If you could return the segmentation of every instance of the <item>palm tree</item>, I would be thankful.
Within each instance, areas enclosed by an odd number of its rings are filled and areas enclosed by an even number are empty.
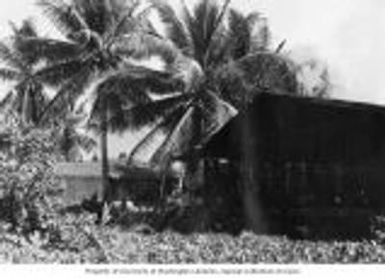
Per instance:
[[[130,157],[131,161],[147,152],[147,146],[154,153],[151,160],[156,164],[167,157],[176,152],[182,152],[191,149],[191,145],[199,146],[211,135],[221,128],[236,113],[232,106],[224,100],[235,100],[227,96],[221,79],[223,75],[217,73],[225,70],[229,72],[234,71],[243,78],[247,70],[241,67],[244,63],[257,62],[249,76],[256,72],[260,73],[264,71],[258,69],[261,60],[274,60],[276,55],[251,55],[257,51],[265,51],[269,44],[268,30],[264,21],[261,40],[261,31],[257,35],[253,33],[254,24],[261,18],[256,12],[245,17],[231,8],[229,14],[229,24],[226,26],[226,17],[230,1],[225,1],[222,5],[218,5],[213,1],[200,1],[191,13],[184,3],[182,17],[178,16],[171,6],[161,1],[152,1],[165,25],[167,35],[182,52],[184,56],[178,56],[175,63],[170,64],[170,70],[176,72],[185,83],[185,93],[146,105],[152,109],[139,106],[129,113],[133,119],[135,114],[145,110],[147,114],[153,113],[158,114],[158,122],[133,151]],[[164,142],[157,151],[153,151],[154,141],[158,140],[159,132],[166,133]],[[164,114],[160,108],[166,109]],[[284,60],[276,58],[277,61]],[[168,128],[168,132],[163,131]],[[189,145],[186,141],[190,141]]]
[[[40,0],[39,4],[55,27],[62,33],[63,39],[35,38],[25,38],[18,41],[18,47],[27,57],[34,57],[45,64],[44,68],[37,72],[38,79],[50,86],[58,88],[58,92],[40,115],[40,121],[53,111],[58,111],[62,107],[70,106],[70,111],[74,110],[77,99],[94,80],[112,80],[101,87],[94,99],[94,105],[91,110],[92,119],[98,118],[98,127],[101,137],[102,169],[102,175],[104,190],[103,198],[106,198],[109,186],[108,177],[109,168],[107,144],[107,135],[108,127],[115,131],[124,127],[118,119],[115,123],[110,120],[111,115],[120,115],[122,106],[132,103],[148,101],[148,97],[133,90],[125,89],[136,76],[127,72],[132,69],[127,66],[131,60],[158,54],[168,63],[172,62],[175,58],[175,50],[172,45],[152,32],[152,25],[146,20],[147,8],[140,10],[142,1],[108,0],[99,1],[85,0],[74,0],[70,1],[58,0],[53,1]],[[170,75],[161,78],[155,85],[164,84],[172,89],[176,84],[171,80]],[[142,68],[142,72],[139,77],[142,83],[146,81],[145,74],[146,70]],[[115,91],[119,86],[120,90]]]
[[[245,15],[230,7],[230,0],[225,0],[221,6],[214,1],[200,1],[191,12],[182,0],[182,13],[180,17],[167,2],[154,0],[154,5],[166,26],[167,35],[184,54],[194,60],[199,66],[204,76],[206,86],[238,108],[242,108],[244,101],[250,101],[256,93],[267,91],[283,91],[290,94],[297,94],[295,74],[288,59],[279,53],[283,44],[278,47],[276,51],[269,50],[271,46],[271,36],[267,21],[261,14],[254,12]]]
[[[205,142],[238,112],[230,104],[220,99],[215,87],[211,85],[213,69],[228,59],[226,44],[226,39],[223,35],[224,27],[223,22],[229,1],[225,1],[224,6],[218,6],[212,1],[202,1],[197,5],[192,15],[184,6],[184,21],[180,20],[171,7],[164,2],[152,1],[166,25],[168,36],[181,51],[183,55],[178,55],[173,63],[168,64],[170,70],[184,82],[184,89],[182,93],[148,103],[138,105],[127,111],[126,115],[133,121],[138,120],[142,122],[147,119],[146,124],[153,123],[152,128],[133,150],[129,158],[129,163],[133,163],[141,157],[147,156],[154,167],[159,166],[167,167],[173,156],[186,155],[190,174],[197,170],[199,159],[199,148]]]
[[[160,158],[159,154],[167,155],[176,146],[185,146],[188,136],[189,132],[205,140],[205,129],[210,130],[215,130],[231,118],[233,109],[228,109],[229,103],[243,111],[256,94],[263,92],[285,93],[296,94],[296,78],[286,58],[280,54],[283,44],[279,46],[275,52],[269,51],[270,43],[270,33],[265,19],[256,12],[245,16],[233,9],[229,9],[230,1],[226,1],[220,6],[213,1],[200,1],[191,12],[182,0],[182,13],[179,17],[171,6],[164,2],[154,0],[154,4],[158,11],[161,18],[166,25],[167,36],[175,43],[190,60],[188,64],[185,59],[179,59],[173,70],[181,72],[186,85],[186,89],[193,100],[189,99],[185,100],[188,104],[184,110],[167,140],[155,154],[153,158]],[[254,152],[255,144],[251,145],[246,142],[250,137],[251,122],[244,124],[242,138],[246,139],[244,144],[246,152],[242,162],[241,169],[244,178],[243,183],[246,210],[252,217],[255,207],[248,195],[255,197],[256,179],[254,170],[255,157],[251,157]],[[151,138],[156,138],[155,131],[145,138],[141,145],[150,145]],[[135,148],[138,153],[141,148]],[[192,165],[196,164],[193,158]],[[203,114],[207,117],[205,121]]]
[[[29,124],[37,124],[39,113],[41,113],[42,109],[47,102],[47,97],[44,92],[43,85],[41,81],[36,74],[39,70],[39,65],[37,60],[24,54],[18,47],[18,42],[27,38],[37,38],[37,32],[31,20],[25,20],[20,28],[18,28],[12,23],[13,34],[8,42],[0,42],[0,58],[5,67],[0,68],[0,78],[8,82],[16,83],[13,88],[4,98],[0,104],[0,108],[7,110],[11,109],[15,111],[19,114],[24,125]]]

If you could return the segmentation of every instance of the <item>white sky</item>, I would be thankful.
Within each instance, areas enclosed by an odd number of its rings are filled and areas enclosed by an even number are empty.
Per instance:
[[[327,62],[331,71],[332,78],[336,86],[332,97],[352,100],[376,103],[385,105],[385,0],[232,0],[233,5],[245,12],[256,10],[264,13],[268,18],[276,43],[287,38],[286,50],[291,50],[296,57],[309,57],[309,55],[315,55]],[[27,17],[37,17],[39,23],[43,19],[34,5],[35,0],[0,1],[0,37],[8,33],[8,20],[18,22]],[[169,0],[177,6],[180,0]],[[192,0],[184,0],[188,3]],[[44,27],[48,27],[45,21]]]

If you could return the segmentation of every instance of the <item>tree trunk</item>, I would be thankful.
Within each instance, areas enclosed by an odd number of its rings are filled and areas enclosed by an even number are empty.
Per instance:
[[[21,114],[22,112],[21,118],[23,126],[25,126],[28,124],[29,120],[29,87],[26,87],[24,91],[22,104],[21,111],[22,109]]]
[[[108,115],[107,107],[104,100],[102,100],[101,115],[101,142],[100,140],[101,148],[102,178],[102,189],[103,187],[102,196],[102,205],[100,209],[100,213],[97,218],[102,222],[104,204],[109,201],[108,200],[110,188],[109,177],[109,172],[108,149],[107,143],[108,137],[108,124],[107,113]]]

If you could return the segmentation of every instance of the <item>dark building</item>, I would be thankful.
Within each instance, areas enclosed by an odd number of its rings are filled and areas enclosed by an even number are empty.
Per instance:
[[[255,231],[275,230],[274,231],[300,230],[305,234],[315,230],[319,231],[323,228],[329,231],[336,230],[337,236],[341,231],[368,232],[370,217],[381,212],[385,206],[385,108],[373,105],[333,100],[326,100],[270,94],[259,94],[244,112],[238,115],[222,130],[212,138],[205,148],[206,170],[206,182],[222,189],[223,196],[231,195],[231,203],[226,205],[234,211],[237,206],[246,216],[247,225]]]

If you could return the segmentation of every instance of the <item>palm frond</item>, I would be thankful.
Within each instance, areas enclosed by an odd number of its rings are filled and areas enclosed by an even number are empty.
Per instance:
[[[204,106],[201,110],[202,119],[203,123],[202,138],[200,137],[201,143],[205,143],[215,134],[220,130],[234,117],[238,114],[238,111],[229,103],[221,99],[213,92],[207,91],[204,95],[202,101],[204,102]]]
[[[110,25],[108,30],[106,32],[105,36],[107,41],[111,40],[111,38],[114,38],[120,35],[123,35],[129,33],[132,29],[133,31],[135,23],[131,20],[133,19],[133,14],[140,4],[138,0],[135,4],[128,8],[127,9],[123,14],[123,12],[116,15],[116,19],[113,24]]]
[[[179,19],[174,10],[170,5],[163,1],[155,0],[150,1],[154,6],[158,13],[162,22],[166,25],[167,31],[167,36],[178,48],[182,50],[183,53],[190,56],[193,55],[192,43],[191,38],[188,32],[184,23]]]
[[[159,119],[168,117],[178,109],[188,106],[189,101],[191,98],[191,96],[186,94],[181,94],[179,95],[165,98],[160,100],[148,102],[149,103],[135,105],[129,109],[124,112],[124,116],[126,120],[128,130],[138,130],[143,127],[150,125],[155,122]]]
[[[184,109],[184,114],[180,117],[178,117],[176,124],[172,127],[171,131],[165,139],[163,143],[157,150],[151,158],[151,165],[164,165],[173,156],[178,156],[184,154],[190,150],[192,146],[194,118],[196,111],[195,107],[192,106],[185,110]]]
[[[89,61],[73,60],[72,61],[68,61],[51,65],[40,70],[36,71],[35,77],[42,82],[50,86],[56,87],[62,84],[63,82],[75,77],[75,76],[80,74],[84,69],[90,67]]]
[[[149,131],[136,145],[132,150],[129,156],[128,160],[128,164],[135,164],[136,161],[145,160],[143,159],[151,160],[151,158],[155,153],[158,149],[170,135],[172,133],[175,126],[180,119],[185,113],[185,107],[181,107],[176,109],[168,115],[160,118],[156,121]]]
[[[14,50],[4,42],[0,42],[0,60],[10,67],[17,69],[21,71],[24,71],[27,67],[23,61],[23,58],[21,54]]]
[[[62,0],[40,0],[36,3],[43,9],[43,11],[48,17],[56,28],[60,31],[66,36],[84,29],[89,29],[87,23],[82,17],[82,16],[79,12],[74,5],[68,4]]]
[[[153,34],[145,32],[133,32],[135,33],[128,34],[124,36],[121,36],[112,43],[111,47],[111,51],[117,55],[124,57],[138,59],[147,58],[153,56],[159,56],[168,64],[172,64],[176,58],[179,54],[179,50],[169,41]]]
[[[216,36],[218,36],[218,32],[222,30],[221,26],[223,26],[225,15],[231,0],[226,0],[220,8],[215,1],[200,1],[195,7],[192,15],[187,13],[186,11],[187,17],[185,17],[187,28],[190,32],[194,48],[194,57],[202,66],[206,70],[209,61],[209,57],[211,49],[215,48],[213,41]]]
[[[136,129],[143,125],[152,121],[158,116],[166,113],[175,106],[182,105],[185,100],[191,96],[180,95],[153,102],[148,93],[148,90],[158,93],[168,92],[167,93],[173,92],[175,86],[173,77],[168,73],[155,71],[142,67],[126,65],[123,69],[103,78],[95,87],[93,92],[94,98],[94,102],[89,121],[89,126],[97,127],[96,123],[100,122],[102,103],[107,103],[108,111],[109,126],[112,131],[121,131],[128,128]]]
[[[126,62],[121,68],[104,78],[100,85],[107,89],[110,91],[114,91],[120,94],[124,94],[134,103],[142,103],[143,99],[141,95],[145,95],[148,96],[147,92],[150,91],[155,94],[169,94],[176,91],[181,87],[181,81],[177,78],[176,78],[172,72],[154,70],[146,67],[133,65]]]
[[[90,0],[73,0],[73,6],[78,13],[79,13],[86,23],[89,29],[95,32],[103,37],[111,31],[111,26],[114,26],[119,17],[123,13],[125,13],[129,6],[128,1],[118,0],[102,0],[98,1]]]
[[[21,79],[23,77],[19,72],[12,69],[2,68],[0,68],[0,79],[1,79],[5,81],[17,81]]]
[[[33,58],[36,60],[44,60],[51,63],[57,63],[67,61],[75,58],[81,54],[83,49],[79,45],[74,43],[56,40],[43,38],[33,38],[25,37],[23,38],[19,38],[15,43],[18,50],[27,58]]]
[[[48,98],[44,91],[44,89],[42,85],[38,83],[34,83],[36,84],[30,84],[28,89],[27,92],[29,96],[29,101],[25,110],[27,115],[23,115],[30,120],[29,121],[35,125],[38,124],[39,117],[42,111],[47,104],[48,102]]]
[[[205,74],[202,68],[199,63],[195,60],[184,55],[180,55],[176,61],[170,66],[170,71],[174,72],[175,78],[183,81],[184,89],[185,92],[192,92],[199,88],[203,82],[205,78]]]
[[[93,74],[91,69],[87,67],[83,67],[79,73],[62,84],[60,88],[56,94],[49,102],[44,108],[40,115],[39,120],[43,122],[50,119],[54,116],[59,117],[59,116],[67,113],[67,109],[73,107],[79,95],[83,93],[85,89],[89,84],[93,77]]]
[[[15,24],[11,22],[10,23],[12,29],[15,36],[30,37],[37,37],[38,35],[37,29],[34,22],[33,23],[32,19],[24,19],[20,28],[17,28]]]
[[[114,94],[112,91],[108,92],[102,89],[98,90],[103,90],[102,93],[97,94],[97,96],[94,100],[92,104],[92,108],[86,124],[87,128],[92,130],[98,133],[101,131],[100,125],[103,115],[104,111],[103,110],[105,106],[107,110],[107,123],[109,131],[113,133],[118,132],[122,132],[126,129],[127,125],[125,115],[122,106],[127,105],[128,101],[120,94]]]
[[[236,60],[248,54],[251,48],[251,31],[248,19],[236,10],[230,8],[229,17],[229,31],[228,38],[229,36],[230,49],[232,58]]]
[[[0,101],[0,110],[5,111],[12,107],[14,102],[15,97],[13,92],[12,91],[8,93],[7,93],[4,98]]]

